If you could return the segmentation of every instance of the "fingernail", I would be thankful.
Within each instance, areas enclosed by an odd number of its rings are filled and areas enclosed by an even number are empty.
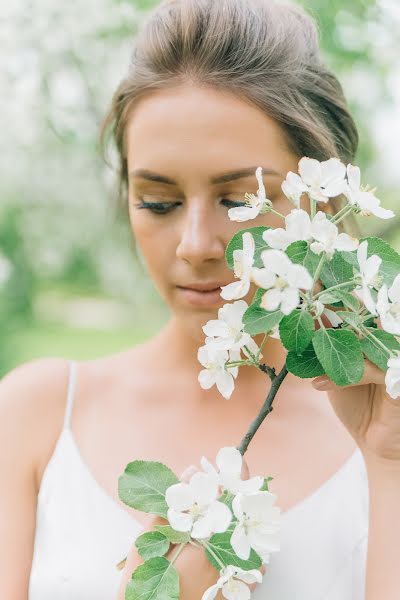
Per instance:
[[[326,377],[319,379],[313,381],[312,383],[313,387],[319,390],[323,390],[328,389],[331,387],[331,381]]]

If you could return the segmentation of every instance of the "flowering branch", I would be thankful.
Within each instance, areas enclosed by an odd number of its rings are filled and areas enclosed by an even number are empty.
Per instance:
[[[221,288],[221,297],[228,301],[218,312],[218,317],[204,325],[205,343],[198,351],[198,359],[203,368],[198,377],[201,387],[209,390],[214,384],[224,398],[229,399],[234,391],[240,366],[254,366],[269,377],[271,385],[264,403],[237,448],[222,448],[217,454],[215,467],[203,456],[201,467],[187,482],[180,481],[170,469],[161,463],[138,461],[129,464],[119,482],[119,497],[129,506],[167,519],[168,525],[158,526],[136,538],[136,546],[145,563],[136,569],[127,587],[130,600],[141,600],[144,580],[148,598],[157,596],[166,600],[176,600],[179,596],[179,578],[173,563],[188,543],[202,549],[219,574],[217,582],[203,593],[202,600],[215,600],[220,590],[224,597],[237,600],[250,597],[249,585],[262,582],[261,566],[269,562],[270,553],[279,551],[280,509],[274,505],[276,496],[268,491],[268,478],[260,476],[242,480],[243,457],[259,428],[273,409],[273,403],[288,372],[301,378],[313,378],[325,374],[340,387],[361,382],[365,367],[365,357],[385,372],[386,391],[394,400],[400,396],[400,255],[381,239],[370,237],[360,241],[340,231],[337,225],[352,213],[387,219],[394,217],[393,211],[382,208],[372,189],[361,187],[360,170],[352,165],[345,166],[336,158],[321,162],[304,157],[299,163],[299,174],[289,173],[281,189],[295,207],[286,217],[276,211],[267,196],[260,167],[255,171],[259,187],[257,194],[246,194],[243,205],[229,210],[230,220],[244,222],[270,212],[284,219],[285,228],[254,227],[236,234],[226,248],[226,259],[237,280]],[[279,339],[287,351],[285,364],[279,372],[262,362],[262,350],[269,337]],[[343,194],[349,202],[332,218],[317,207]],[[180,545],[171,562],[165,558],[171,543]],[[310,199],[310,214],[299,207],[304,193]],[[250,293],[251,285],[259,287],[250,306],[244,299]],[[252,336],[264,335],[260,348]],[[324,289],[314,294],[318,281]],[[381,329],[375,322],[379,317]]]

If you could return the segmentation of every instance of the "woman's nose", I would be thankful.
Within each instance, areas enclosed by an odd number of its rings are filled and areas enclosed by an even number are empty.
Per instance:
[[[219,226],[217,216],[208,208],[198,204],[187,209],[182,218],[180,233],[180,237],[176,252],[177,257],[188,262],[193,264],[211,260],[220,260],[224,258],[225,254],[225,245],[223,239],[223,232]]]

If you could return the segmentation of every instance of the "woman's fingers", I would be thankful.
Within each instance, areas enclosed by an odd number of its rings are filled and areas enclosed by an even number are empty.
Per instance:
[[[385,374],[382,370],[367,359],[365,359],[365,370],[362,379],[358,383],[345,386],[338,386],[326,375],[315,378],[312,383],[313,387],[319,390],[323,391],[335,389],[341,390],[339,389],[354,387],[374,383],[382,386],[385,382]]]

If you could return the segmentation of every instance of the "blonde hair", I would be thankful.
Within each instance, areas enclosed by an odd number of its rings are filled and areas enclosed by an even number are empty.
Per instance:
[[[104,151],[110,134],[117,148],[119,160],[120,198],[125,199],[128,179],[125,133],[130,113],[138,100],[157,90],[178,86],[188,81],[234,93],[256,106],[278,122],[286,135],[289,146],[299,156],[309,156],[322,161],[334,156],[346,162],[353,161],[358,143],[357,128],[349,111],[340,82],[327,68],[321,59],[317,29],[311,17],[298,7],[269,0],[165,0],[150,13],[136,38],[127,75],[117,88],[102,126],[101,141]],[[335,208],[339,208],[340,198]]]

